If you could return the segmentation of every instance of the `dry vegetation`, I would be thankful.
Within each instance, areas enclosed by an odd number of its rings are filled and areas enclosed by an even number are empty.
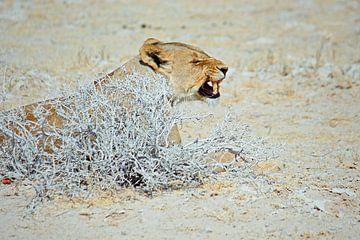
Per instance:
[[[179,112],[175,113],[167,99],[172,95],[167,85],[167,80],[160,76],[153,79],[135,74],[130,74],[124,79],[115,79],[98,89],[91,84],[81,88],[74,94],[51,100],[53,107],[51,111],[42,104],[37,105],[33,112],[37,122],[25,118],[26,114],[23,107],[3,112],[0,119],[1,131],[6,134],[8,139],[1,145],[0,178],[9,178],[13,180],[28,180],[35,190],[36,194],[29,207],[35,208],[38,203],[58,195],[72,197],[90,197],[96,190],[111,191],[121,191],[121,187],[131,186],[144,192],[150,193],[154,190],[177,188],[181,186],[198,184],[209,178],[216,179],[216,170],[221,168],[237,177],[250,177],[252,165],[267,159],[266,148],[261,139],[251,136],[249,128],[232,120],[228,112],[223,122],[214,129],[210,136],[204,139],[197,139],[184,145],[175,145],[168,142],[168,138],[171,128],[176,124],[190,120],[201,121],[203,117],[195,116],[185,119]],[[217,162],[216,154],[226,154],[227,151],[233,155],[231,161]],[[50,121],[49,117],[54,109],[64,123],[60,125]],[[243,163],[241,169],[239,161]]]

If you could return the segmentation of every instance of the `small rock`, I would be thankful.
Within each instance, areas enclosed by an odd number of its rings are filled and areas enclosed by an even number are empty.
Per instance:
[[[355,197],[357,196],[356,193],[349,189],[343,188],[332,188],[330,191],[330,192],[339,194],[343,194],[344,193],[351,197]]]
[[[258,174],[263,174],[269,172],[275,172],[280,171],[280,168],[278,163],[274,160],[270,160],[268,161],[264,161],[257,164],[255,166],[253,170]]]

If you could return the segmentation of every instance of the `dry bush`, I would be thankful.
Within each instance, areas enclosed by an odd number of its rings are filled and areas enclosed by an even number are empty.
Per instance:
[[[36,126],[24,120],[23,108],[0,113],[0,131],[8,135],[9,139],[0,148],[0,177],[7,177],[19,180],[29,180],[36,191],[33,206],[47,198],[58,195],[87,197],[97,190],[116,190],[127,185],[148,192],[155,190],[172,188],[175,184],[195,186],[202,183],[204,179],[213,178],[217,176],[213,171],[213,166],[222,164],[229,174],[248,174],[251,168],[246,166],[267,158],[261,140],[253,137],[248,127],[239,123],[227,115],[208,138],[195,140],[185,145],[173,145],[166,143],[172,126],[186,120],[170,106],[168,98],[171,94],[167,81],[162,77],[150,78],[131,73],[124,79],[111,81],[100,89],[95,89],[93,84],[83,87],[70,97],[62,98],[53,102],[57,112],[64,120],[64,125],[60,128],[48,124],[46,115],[50,114],[45,108],[39,105],[35,111],[35,115],[39,120]],[[228,151],[234,153],[236,157],[233,161],[225,163],[210,161],[208,156],[219,151]],[[40,130],[35,134],[31,134],[33,126]],[[13,132],[14,127],[19,130],[19,135]],[[51,146],[51,152],[46,146]],[[244,164],[234,164],[240,161]]]

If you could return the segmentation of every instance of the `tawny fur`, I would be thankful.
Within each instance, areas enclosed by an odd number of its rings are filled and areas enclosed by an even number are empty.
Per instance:
[[[205,96],[201,95],[198,91],[203,84],[208,81],[212,83],[213,93],[216,94],[220,92],[220,83],[225,77],[227,68],[223,62],[211,57],[199,48],[179,42],[169,42],[165,43],[153,38],[148,38],[139,50],[139,55],[128,61],[121,67],[113,71],[102,78],[93,82],[98,88],[110,81],[124,79],[125,75],[134,72],[140,73],[142,75],[150,77],[157,73],[164,75],[168,79],[173,95],[169,100],[174,104],[184,101],[195,100],[206,100]],[[47,100],[47,101],[30,104],[22,107],[25,113],[24,119],[30,124],[38,121],[32,111],[40,104],[51,113],[47,117],[48,123],[57,127],[62,127],[64,123],[62,118],[58,115],[52,106],[52,102],[60,100],[58,99]],[[181,143],[180,135],[175,125],[169,137],[175,143]],[[0,143],[8,139],[5,134],[0,132]],[[34,129],[31,134],[36,134],[41,131]],[[20,131],[13,129],[16,134]]]

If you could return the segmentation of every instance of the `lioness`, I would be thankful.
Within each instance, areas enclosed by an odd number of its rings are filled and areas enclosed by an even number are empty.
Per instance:
[[[195,100],[204,100],[208,98],[218,98],[220,95],[220,83],[225,78],[228,67],[221,61],[211,57],[203,51],[193,46],[177,42],[171,42],[165,43],[153,38],[149,38],[143,44],[139,51],[139,55],[128,61],[123,66],[116,69],[102,78],[93,82],[97,88],[115,79],[121,79],[127,74],[134,71],[145,76],[153,76],[154,72],[164,75],[168,80],[174,94],[169,100],[174,105],[182,101]],[[50,113],[46,116],[47,123],[61,128],[63,124],[63,119],[57,114],[52,104],[54,100],[47,100],[47,101],[30,104],[22,107],[25,113],[24,121],[36,123],[38,120],[33,112],[36,107],[40,105]],[[180,139],[176,126],[171,134],[175,143],[180,143]],[[0,130],[0,143],[9,138],[11,134]],[[35,131],[32,125],[31,131],[35,134],[41,130]],[[11,129],[16,133],[18,132],[15,128]]]

